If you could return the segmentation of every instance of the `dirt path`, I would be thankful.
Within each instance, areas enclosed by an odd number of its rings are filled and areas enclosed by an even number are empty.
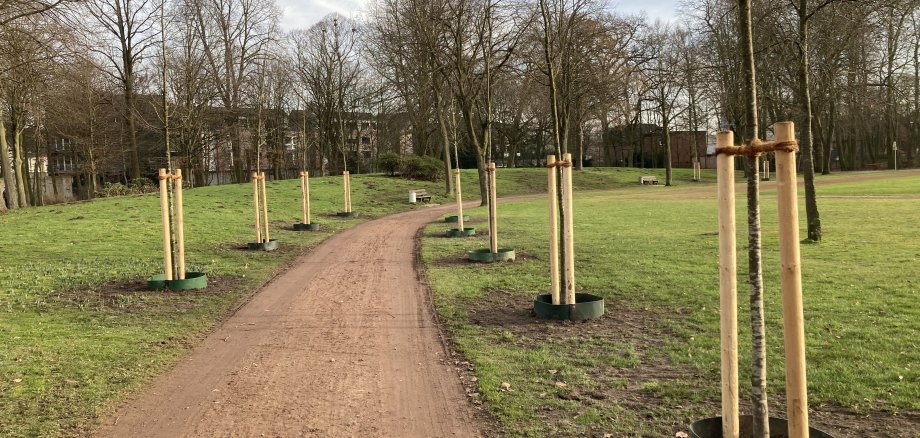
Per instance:
[[[415,271],[415,237],[419,229],[445,211],[443,207],[394,215],[362,224],[325,241],[262,290],[185,359],[105,423],[97,435],[105,437],[145,436],[158,437],[203,436],[283,436],[460,437],[479,436],[474,415],[456,374],[447,360],[428,301],[428,292]]]

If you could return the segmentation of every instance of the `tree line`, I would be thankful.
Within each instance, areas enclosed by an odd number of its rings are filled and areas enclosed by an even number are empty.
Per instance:
[[[442,160],[445,174],[458,165],[479,168],[483,199],[485,162],[496,161],[508,167],[542,165],[547,153],[573,153],[577,170],[588,164],[666,167],[668,184],[673,184],[671,132],[734,129],[740,138],[769,138],[772,120],[797,120],[808,199],[809,238],[820,239],[820,223],[814,198],[814,174],[843,170],[916,166],[920,157],[920,0],[817,0],[753,1],[751,16],[757,80],[758,134],[747,117],[736,1],[726,0],[685,0],[676,21],[667,22],[621,13],[602,0],[376,0],[352,18],[333,14],[304,29],[282,30],[280,7],[271,0],[0,0],[0,169],[6,191],[0,209],[44,204],[46,183],[56,194],[58,181],[48,177],[45,167],[71,171],[77,196],[90,199],[104,182],[120,178],[125,182],[150,177],[158,166],[182,166],[193,185],[246,181],[251,170],[263,168],[275,178],[295,177],[299,168],[319,173],[374,170],[378,153],[408,151]],[[693,139],[692,156],[706,156],[706,146]],[[451,191],[452,178],[445,178],[445,190]]]

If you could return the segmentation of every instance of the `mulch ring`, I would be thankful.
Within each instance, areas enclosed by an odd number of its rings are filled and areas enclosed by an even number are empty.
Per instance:
[[[205,289],[180,291],[160,290],[149,290],[146,279],[141,278],[130,280],[105,283],[90,289],[76,289],[61,291],[49,297],[49,301],[67,307],[101,309],[124,313],[155,312],[159,313],[182,312],[197,306],[199,301],[203,297],[238,292],[242,286],[242,279],[232,276],[216,276],[208,275],[208,285]]]
[[[656,430],[655,436],[674,436],[679,432],[687,432],[690,422],[720,414],[719,375],[704,375],[692,366],[672,364],[661,347],[675,341],[675,336],[664,322],[680,323],[683,318],[678,312],[662,312],[631,308],[627,303],[607,301],[605,315],[595,320],[581,322],[540,320],[532,313],[533,298],[501,290],[490,290],[469,304],[468,318],[471,324],[511,332],[518,348],[533,348],[550,343],[563,354],[572,358],[585,354],[581,345],[589,344],[594,348],[607,345],[619,350],[626,346],[636,355],[638,366],[618,366],[605,364],[587,365],[584,370],[596,385],[589,389],[566,387],[553,396],[581,404],[583,410],[595,405],[614,404],[622,408],[647,430]],[[912,412],[893,413],[881,411],[858,414],[838,406],[813,406],[810,416],[812,426],[839,437],[877,437],[918,438],[920,431],[920,413]],[[772,416],[785,417],[785,398],[776,388],[772,389],[770,405]],[[546,410],[546,421],[571,421],[570,412]],[[742,412],[750,413],[750,402],[742,398]],[[454,263],[453,257],[436,263]],[[599,429],[596,436],[604,436]]]

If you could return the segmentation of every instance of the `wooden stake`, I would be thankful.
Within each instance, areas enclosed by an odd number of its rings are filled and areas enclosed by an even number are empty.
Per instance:
[[[462,235],[465,226],[463,216],[462,194],[461,187],[461,174],[460,169],[454,169],[455,184],[455,188],[457,208],[458,222],[458,227]]]
[[[262,171],[259,179],[261,183],[262,203],[262,211],[264,219],[263,221],[264,227],[264,242],[267,243],[270,241],[269,230],[269,223],[267,211],[266,181],[265,173]]]
[[[176,220],[176,230],[178,266],[178,279],[183,280],[186,278],[185,256],[184,233],[183,193],[183,181],[181,169],[176,169],[174,179]]]
[[[719,217],[720,318],[721,348],[722,431],[724,437],[738,438],[739,434],[738,353],[737,336],[738,331],[737,314],[737,293],[735,184],[734,157],[727,154],[718,154],[717,159],[717,170]],[[733,132],[724,131],[717,134],[717,147],[734,146]]]
[[[350,191],[348,177],[348,171],[343,171],[343,194],[344,208],[344,212],[349,212],[349,199],[348,201]]]
[[[555,163],[557,158],[553,155],[547,156],[548,179],[549,223],[549,251],[551,278],[551,296],[553,305],[560,305],[559,255],[559,246],[557,180]]]
[[[300,172],[300,193],[303,200],[303,221],[304,225],[309,224],[310,222],[310,172],[303,171],[305,172]]]
[[[262,243],[261,213],[259,197],[260,199],[259,188],[259,176],[257,172],[253,172],[251,177],[253,185],[253,196],[254,216],[256,235],[256,242]]]
[[[173,280],[173,274],[172,259],[170,235],[171,235],[170,224],[170,219],[168,201],[168,178],[166,170],[161,168],[159,171],[159,177],[161,201],[163,246],[164,274],[166,280]]]
[[[809,428],[807,394],[805,344],[799,239],[799,224],[795,152],[776,151],[778,219],[780,241],[781,279],[784,331],[788,432],[790,438],[803,438],[809,436]],[[773,125],[776,141],[791,141],[795,139],[793,122],[781,122]]]
[[[345,184],[348,188],[345,191],[345,200],[348,204],[346,211],[351,213],[351,172],[347,171],[345,173]]]
[[[487,170],[489,177],[489,188],[488,186],[490,200],[489,204],[490,226],[490,249],[493,254],[498,254],[497,221],[497,211],[496,178],[496,167],[494,161],[488,164]]]
[[[565,247],[564,256],[565,291],[566,303],[572,308],[570,314],[574,317],[574,309],[573,307],[576,303],[576,298],[574,256],[573,205],[572,180],[572,154],[566,153],[563,159],[565,163],[562,169],[563,185],[563,200],[565,211],[563,229],[564,243]]]

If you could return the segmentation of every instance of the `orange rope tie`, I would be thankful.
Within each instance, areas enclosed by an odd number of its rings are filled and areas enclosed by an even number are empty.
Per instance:
[[[794,140],[788,141],[763,141],[756,139],[750,143],[738,146],[725,146],[717,148],[715,152],[716,155],[722,154],[729,155],[742,155],[752,157],[759,157],[762,153],[766,153],[779,151],[786,152],[798,152],[798,142]]]

